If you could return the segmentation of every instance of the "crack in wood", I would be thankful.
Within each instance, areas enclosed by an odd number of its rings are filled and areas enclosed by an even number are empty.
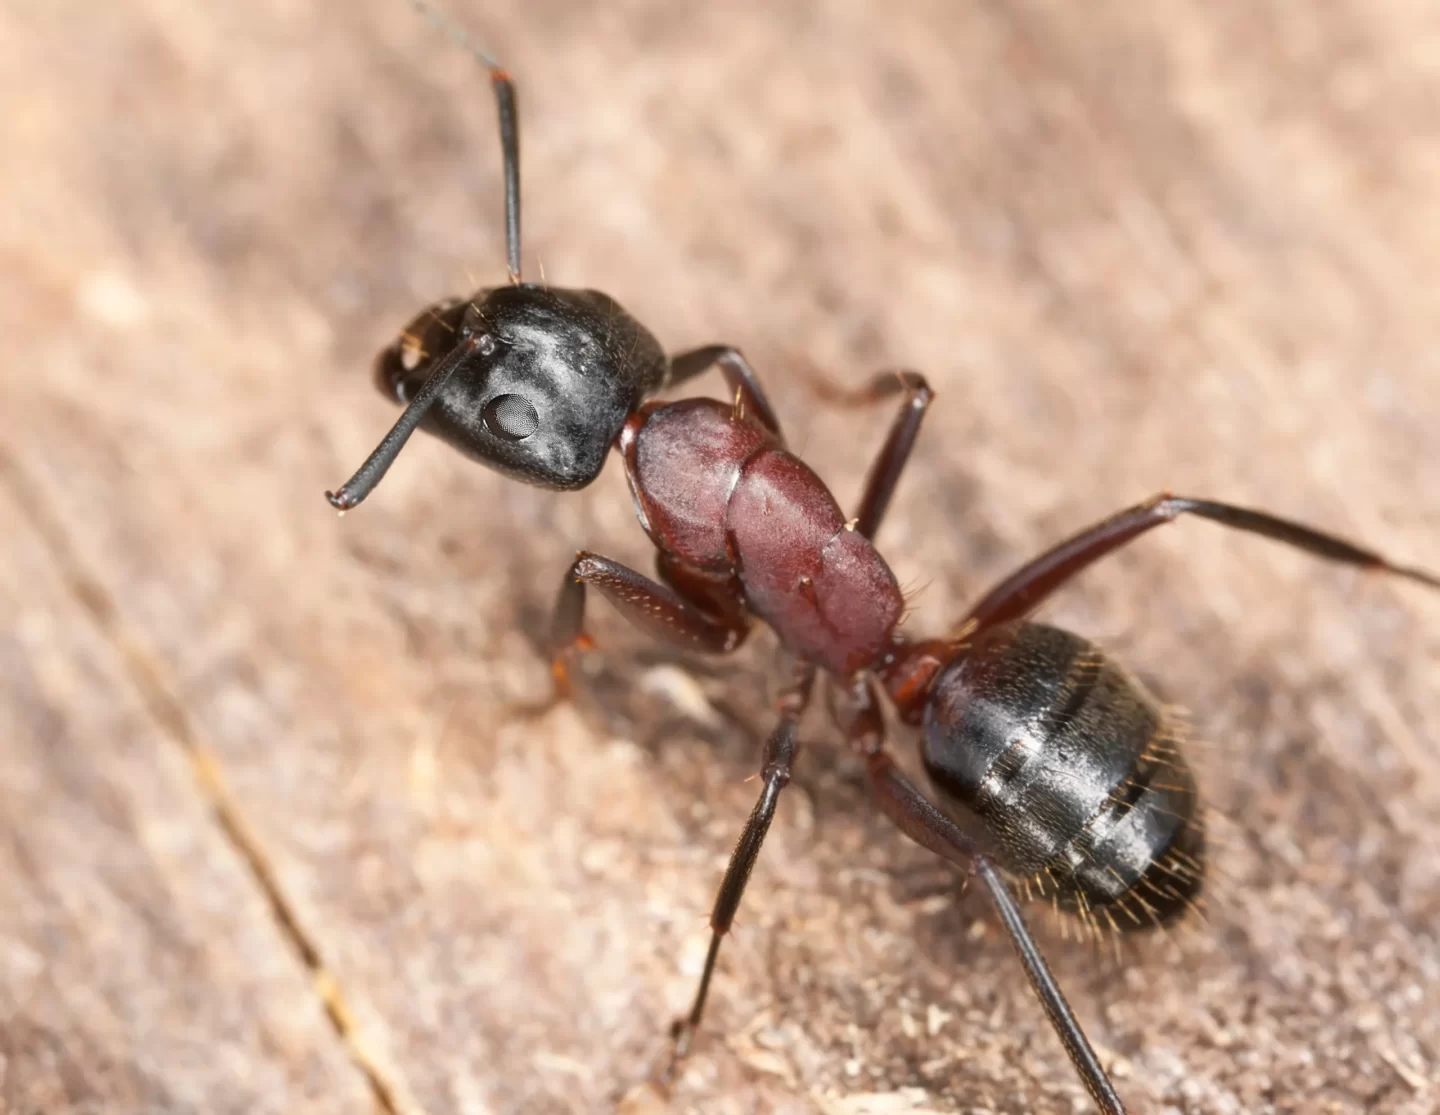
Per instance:
[[[130,630],[111,595],[77,558],[63,527],[34,496],[35,487],[15,460],[0,448],[0,479],[53,558],[62,580],[118,656],[153,720],[185,753],[196,783],[229,846],[239,855],[263,897],[278,928],[309,973],[311,985],[347,1055],[366,1080],[379,1108],[387,1115],[406,1115],[411,1105],[400,1103],[396,1086],[361,1039],[339,980],[325,964],[319,945],[306,929],[281,887],[260,843],[225,784],[219,757],[199,738],[167,678],[165,667]]]

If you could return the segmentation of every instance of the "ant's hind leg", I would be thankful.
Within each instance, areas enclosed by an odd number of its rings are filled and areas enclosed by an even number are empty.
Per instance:
[[[1188,513],[1232,528],[1261,535],[1334,562],[1392,574],[1440,589],[1440,576],[1421,569],[1395,564],[1379,554],[1338,537],[1268,513],[1219,502],[1164,494],[1111,516],[1034,558],[993,588],[968,613],[965,625],[973,630],[1023,618],[1060,587],[1095,562],[1144,533]]]
[[[583,630],[587,585],[594,585],[626,618],[660,642],[679,649],[725,654],[739,647],[750,630],[742,614],[719,618],[704,612],[672,590],[617,562],[582,550],[567,572],[557,599],[551,629],[552,672],[562,693],[568,686],[568,660],[576,653],[593,645]]]
[[[869,682],[861,681],[851,692],[850,718],[846,733],[850,747],[866,759],[868,782],[881,809],[910,839],[979,878],[984,883],[1027,973],[1032,986],[1075,1069],[1097,1106],[1107,1115],[1125,1115],[1126,1110],[1047,965],[999,871],[977,843],[913,785],[886,751],[883,719],[878,701]]]

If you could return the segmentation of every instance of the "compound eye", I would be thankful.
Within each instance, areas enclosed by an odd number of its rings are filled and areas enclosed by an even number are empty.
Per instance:
[[[536,432],[540,423],[537,410],[526,398],[517,394],[502,394],[491,399],[483,408],[482,419],[487,430],[496,436],[509,441],[518,442],[526,439]]]

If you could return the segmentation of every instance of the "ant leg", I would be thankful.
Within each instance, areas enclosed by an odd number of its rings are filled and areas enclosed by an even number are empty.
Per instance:
[[[682,649],[726,654],[739,646],[750,630],[742,613],[725,619],[712,617],[670,589],[621,564],[581,550],[564,578],[554,611],[551,633],[552,670],[562,691],[568,684],[567,660],[570,655],[593,645],[583,629],[587,584],[593,584],[627,619],[662,643]]]
[[[712,937],[696,995],[688,1015],[675,1025],[672,1058],[664,1079],[670,1079],[679,1060],[685,1056],[700,1022],[722,940],[730,928],[774,815],[780,793],[791,780],[791,770],[797,747],[796,727],[810,700],[815,674],[814,665],[802,662],[796,665],[794,679],[777,700],[781,719],[765,744],[761,775],[764,784],[759,797],[733,852],[722,882],[711,916]]]
[[[671,359],[665,386],[674,386],[718,366],[730,390],[735,394],[737,405],[753,415],[784,443],[783,432],[756,374],[739,349],[728,345],[709,345],[675,355]]]
[[[972,608],[966,618],[967,626],[982,628],[1018,619],[1029,613],[1058,588],[1099,559],[1152,528],[1168,523],[1182,514],[1192,514],[1243,531],[1262,535],[1332,561],[1393,574],[1440,589],[1440,577],[1417,568],[1396,565],[1374,552],[1306,526],[1262,512],[1226,504],[1164,493],[1096,524],[1038,556],[997,585]]]
[[[696,567],[661,550],[656,551],[656,571],[660,581],[671,588],[683,599],[705,613],[737,625],[746,625],[746,607],[741,586],[736,575],[732,573],[715,573]]]
[[[1097,1106],[1108,1115],[1126,1115],[1126,1110],[1047,965],[1001,875],[978,843],[922,794],[899,769],[885,748],[883,718],[869,682],[861,682],[852,693],[851,719],[846,733],[851,747],[866,759],[868,781],[882,811],[910,839],[980,878],[995,905],[1034,990],[1075,1069]]]
[[[852,390],[837,388],[824,379],[816,379],[816,388],[826,402],[847,408],[866,406],[903,392],[904,398],[891,426],[885,442],[871,469],[856,517],[856,531],[865,537],[873,538],[881,523],[916,440],[925,413],[935,394],[921,373],[903,369],[878,372],[866,386]]]

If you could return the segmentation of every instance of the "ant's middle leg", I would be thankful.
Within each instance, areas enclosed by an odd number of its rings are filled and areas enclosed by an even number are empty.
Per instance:
[[[796,750],[798,722],[810,702],[816,669],[810,663],[795,663],[793,679],[778,698],[780,720],[765,745],[761,775],[763,783],[760,795],[732,854],[711,915],[712,937],[696,995],[688,1015],[675,1025],[673,1054],[665,1079],[672,1077],[676,1064],[687,1052],[702,1015],[723,938],[729,931],[774,815],[780,792],[789,784]]]
[[[1056,590],[1093,563],[1147,531],[1189,513],[1241,531],[1262,535],[1328,560],[1392,574],[1440,589],[1440,577],[1415,567],[1398,566],[1377,553],[1321,531],[1267,513],[1227,504],[1165,493],[1104,520],[1039,555],[993,588],[967,613],[966,626],[973,630],[1023,618]]]
[[[920,373],[903,369],[878,372],[867,385],[851,390],[837,387],[822,378],[815,377],[815,387],[826,402],[847,408],[868,406],[903,392],[904,397],[883,445],[871,468],[856,516],[855,530],[866,538],[873,538],[882,521],[917,438],[923,418],[934,397],[934,392]]]
[[[908,838],[979,878],[988,891],[1035,992],[1078,1075],[1099,1108],[1108,1115],[1125,1115],[1127,1111],[1048,967],[1000,873],[978,843],[917,789],[886,751],[883,715],[871,684],[863,679],[850,689],[846,737],[851,748],[866,760],[868,783],[882,811]]]
[[[714,614],[697,606],[671,588],[655,582],[624,565],[581,550],[564,578],[555,607],[551,630],[552,671],[562,692],[568,685],[568,660],[575,652],[588,649],[593,644],[584,630],[587,585],[593,585],[630,621],[662,643],[680,649],[725,654],[739,647],[750,630],[742,607]]]

